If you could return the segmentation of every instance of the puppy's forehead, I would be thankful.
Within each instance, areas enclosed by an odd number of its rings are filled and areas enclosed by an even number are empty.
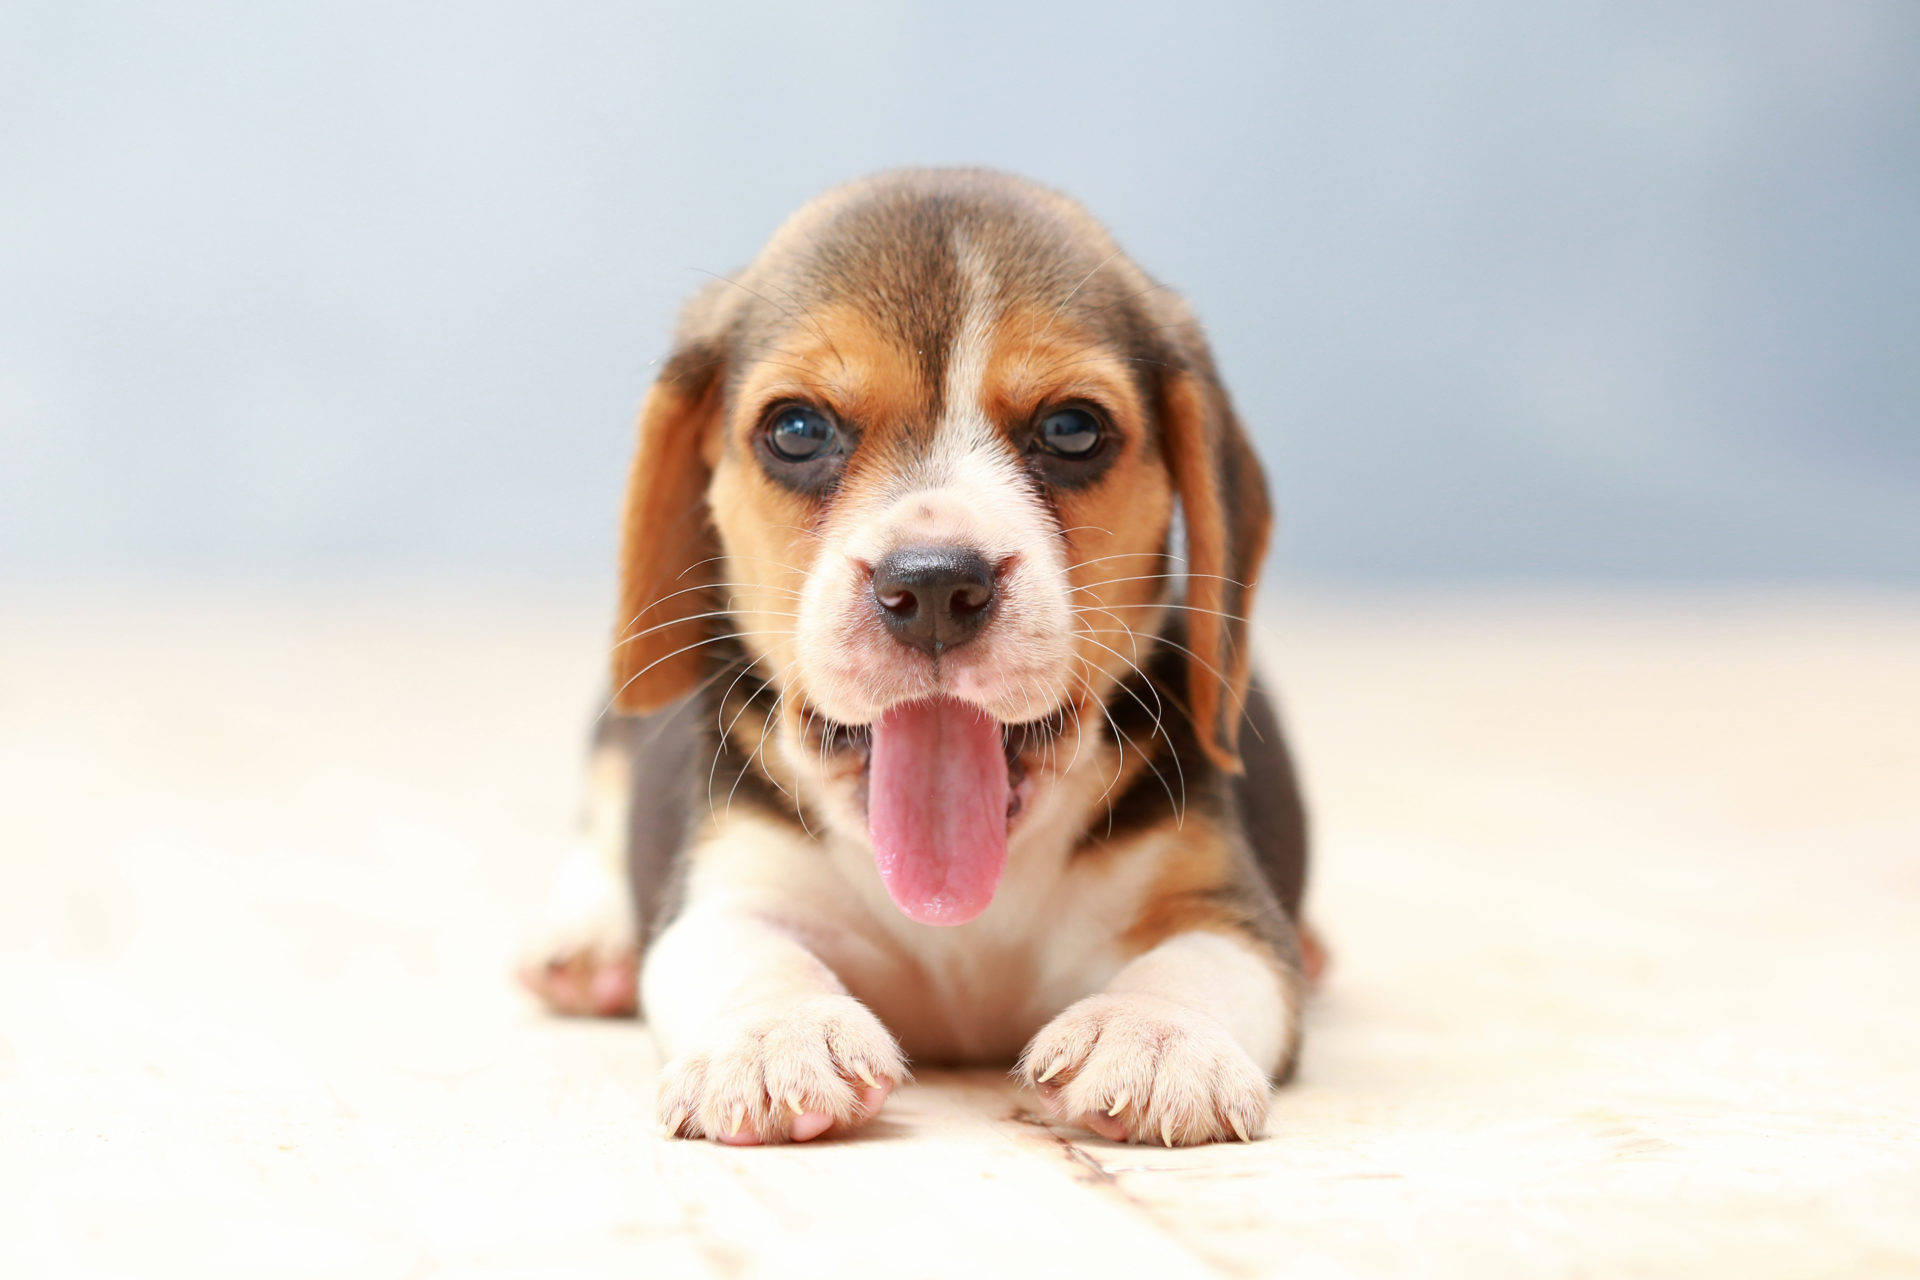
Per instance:
[[[800,211],[768,244],[745,281],[759,295],[748,308],[742,330],[748,357],[810,333],[824,316],[852,317],[875,338],[907,357],[927,407],[936,409],[950,382],[951,364],[993,337],[992,329],[1019,318],[1035,337],[1048,327],[1073,326],[1083,337],[1125,351],[1139,345],[1147,330],[1128,303],[1153,286],[1076,203],[1043,188],[999,175],[960,173],[900,174],[834,191]],[[817,335],[832,343],[831,329]]]

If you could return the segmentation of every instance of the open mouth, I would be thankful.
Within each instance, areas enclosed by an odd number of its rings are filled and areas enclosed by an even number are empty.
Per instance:
[[[870,838],[880,876],[896,906],[910,918],[926,924],[957,925],[976,918],[989,906],[1004,869],[1009,833],[1029,791],[1026,760],[1032,748],[1057,736],[1063,723],[1059,714],[1026,724],[1004,725],[970,704],[947,696],[892,706],[870,726],[837,726],[824,732],[823,746],[865,753],[862,783]]]

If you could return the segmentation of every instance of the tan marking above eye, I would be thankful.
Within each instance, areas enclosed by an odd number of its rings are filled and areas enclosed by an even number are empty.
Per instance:
[[[1004,315],[996,326],[996,340],[979,389],[982,407],[991,419],[1005,427],[1025,427],[1047,408],[1068,403],[1084,403],[1101,411],[1123,440],[1136,434],[1145,414],[1124,358],[1107,344],[1042,313],[1016,311]]]
[[[770,345],[752,349],[745,360],[747,370],[736,397],[733,428],[742,440],[749,440],[769,411],[783,401],[804,401],[830,413],[842,426],[862,434],[926,416],[927,399],[914,354],[881,330],[877,323],[852,304],[831,304],[810,311]]]

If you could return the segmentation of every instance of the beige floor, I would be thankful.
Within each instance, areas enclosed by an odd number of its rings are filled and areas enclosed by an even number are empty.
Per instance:
[[[1191,1152],[1117,1147],[1053,1130],[996,1074],[937,1075],[899,1095],[868,1140],[741,1152],[660,1140],[648,1125],[651,1047],[633,1024],[556,1023],[538,1016],[504,980],[510,952],[566,827],[600,614],[586,593],[478,586],[352,600],[342,593],[13,595],[0,618],[0,1275],[965,1275],[1915,1275],[1920,1263],[1920,597],[1297,599],[1277,604],[1274,647],[1322,833],[1312,906],[1336,952],[1298,1084],[1278,1097],[1271,1141]]]

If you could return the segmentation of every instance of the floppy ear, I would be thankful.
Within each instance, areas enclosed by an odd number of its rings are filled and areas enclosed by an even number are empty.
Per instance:
[[[1218,765],[1236,774],[1242,769],[1237,750],[1238,731],[1252,671],[1247,625],[1270,531],[1271,514],[1263,470],[1215,370],[1203,336],[1192,321],[1183,317],[1173,332],[1180,360],[1162,383],[1163,444],[1183,513],[1187,556],[1185,612],[1189,704],[1202,750]]]
[[[710,633],[698,615],[709,613],[716,543],[707,503],[709,438],[719,425],[724,345],[716,338],[685,337],[648,392],[640,414],[637,447],[629,474],[622,520],[619,600],[612,658],[613,708],[632,715],[656,710],[691,691],[702,672],[702,642]]]

